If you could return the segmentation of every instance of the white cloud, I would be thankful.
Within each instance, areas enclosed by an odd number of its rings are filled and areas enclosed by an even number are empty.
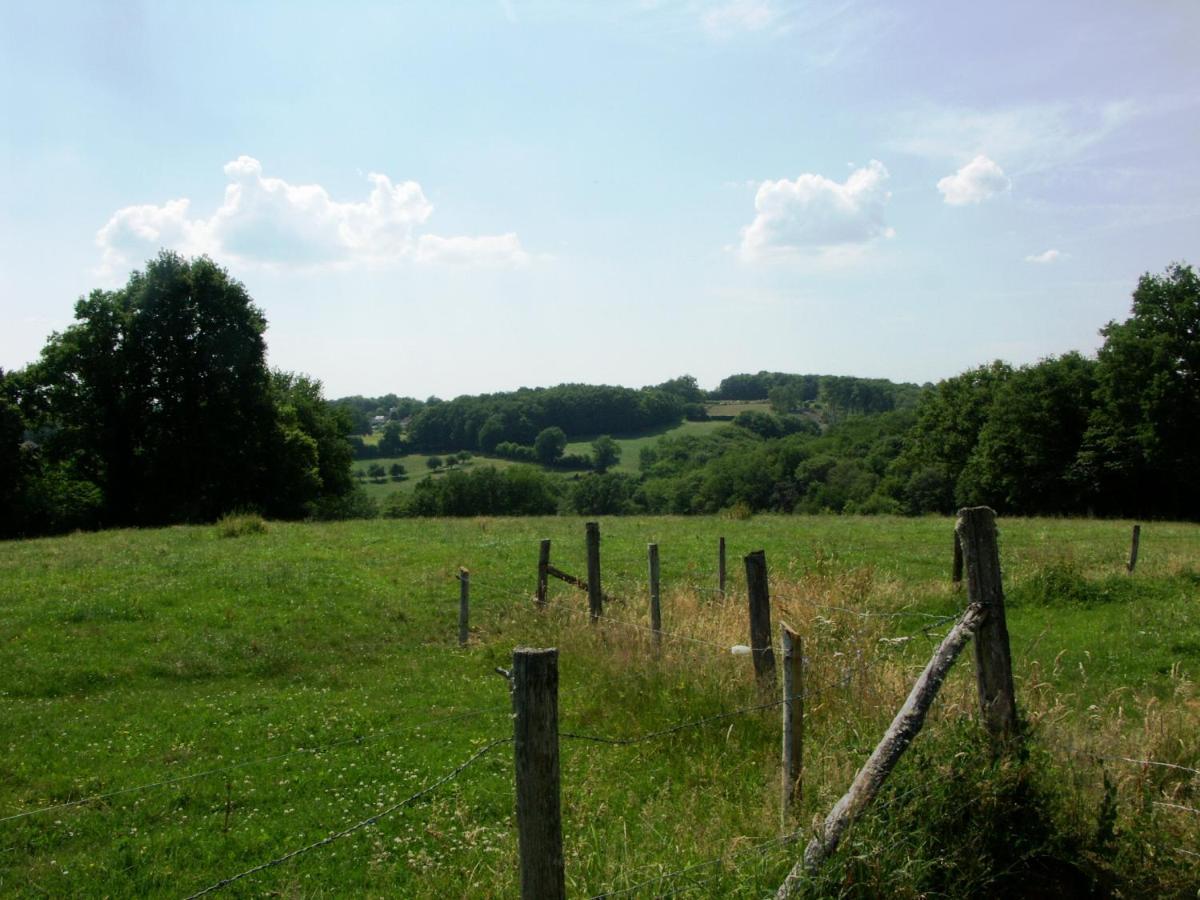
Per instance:
[[[1065,255],[1056,249],[1049,249],[1040,254],[1026,256],[1025,261],[1030,263],[1039,264],[1048,264],[1056,262],[1063,258]]]
[[[144,205],[121,208],[98,232],[96,239],[104,258],[103,269],[112,272],[134,265],[164,247],[189,255],[205,253],[232,262],[305,268],[405,261],[513,265],[529,260],[515,234],[446,237],[418,232],[434,211],[417,181],[393,182],[388,176],[376,173],[367,175],[372,187],[365,200],[350,202],[335,201],[321,185],[295,185],[278,178],[264,176],[259,160],[242,155],[223,167],[229,180],[221,204],[210,218],[189,218],[190,200],[177,198],[160,206]]]
[[[778,15],[767,0],[729,0],[731,1],[709,9],[702,14],[701,21],[706,32],[713,37],[726,38],[740,32],[751,31],[762,31],[775,23]]]
[[[999,165],[985,155],[978,155],[954,174],[940,179],[937,184],[937,188],[942,194],[945,202],[950,205],[958,205],[977,204],[1009,189],[1012,184]]]
[[[740,253],[743,259],[749,261],[806,252],[822,253],[868,243],[880,237],[891,237],[895,232],[884,223],[884,207],[891,194],[886,188],[889,172],[881,162],[872,160],[868,165],[851,173],[843,184],[820,175],[807,173],[792,180],[765,181],[759,185],[755,198],[756,218],[742,230]]]
[[[1122,129],[1139,114],[1138,108],[1127,102],[1113,102],[1098,106],[1055,104],[1037,104],[987,111],[948,107],[924,106],[899,114],[894,125],[898,137],[889,144],[899,151],[934,159],[955,159],[982,154],[1004,159],[1021,174],[1044,170],[1078,159]]]

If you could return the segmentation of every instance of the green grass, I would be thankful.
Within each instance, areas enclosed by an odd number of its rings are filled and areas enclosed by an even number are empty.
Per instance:
[[[735,416],[744,411],[754,411],[768,413],[773,411],[769,401],[763,400],[727,400],[709,403],[706,408],[707,412],[710,416]]]
[[[639,455],[642,448],[651,445],[663,436],[700,435],[710,433],[717,428],[727,426],[727,422],[706,421],[702,422],[686,421],[669,428],[655,430],[644,434],[633,436],[614,436],[614,439],[621,448],[620,462],[611,470],[625,473],[636,474],[639,470]],[[591,442],[595,437],[569,442],[565,449],[565,454],[591,455]]]
[[[384,481],[376,483],[369,480],[358,481],[371,497],[381,502],[395,492],[411,493],[420,479],[444,477],[449,468],[445,467],[431,472],[426,463],[433,454],[417,454],[386,458],[354,461],[353,469],[366,472],[370,465],[379,463],[387,470],[394,462],[404,464],[408,478],[397,483],[389,477]],[[621,447],[622,453],[619,463],[613,470],[633,474],[638,472],[640,450],[665,435],[704,434],[729,424],[725,422],[684,422],[668,429],[659,429],[636,436],[614,438]],[[503,469],[515,466],[532,466],[565,479],[575,477],[578,472],[477,454],[464,463],[456,463],[455,467],[466,470],[485,465]],[[592,438],[568,443],[564,453],[590,456]],[[435,454],[446,460],[448,454]]]
[[[0,823],[0,892],[10,896],[179,896],[323,837],[419,790],[493,738],[511,734],[506,683],[494,673],[520,644],[561,648],[560,727],[574,732],[629,736],[759,701],[744,659],[722,649],[745,640],[741,556],[754,548],[767,550],[776,618],[789,619],[804,635],[809,683],[825,691],[807,704],[805,792],[797,824],[827,811],[875,743],[942,631],[907,613],[954,614],[962,598],[949,587],[950,520],[765,516],[739,521],[705,518],[604,518],[602,554],[612,617],[644,624],[646,542],[661,546],[665,628],[699,640],[668,640],[658,661],[635,626],[587,626],[580,593],[556,582],[549,615],[530,609],[538,539],[551,537],[555,564],[570,572],[585,572],[582,519],[378,520],[317,525],[276,522],[112,532],[0,544],[0,672],[0,816],[244,763],[239,768]],[[1194,681],[1200,662],[1200,527],[1165,523],[1146,524],[1137,574],[1124,574],[1128,522],[1004,520],[1000,532],[1019,706],[1031,725],[1031,753],[1013,766],[995,765],[974,724],[970,660],[960,661],[922,734],[897,770],[881,804],[854,829],[821,880],[818,893],[854,896],[1001,893],[1007,879],[1056,877],[1058,890],[1075,875],[1098,878],[1122,895],[1194,895],[1200,868],[1174,848],[1196,849],[1196,817],[1153,802],[1199,807],[1197,782],[1181,773],[1107,764],[1117,806],[1111,838],[1104,835],[1102,769],[1070,749],[1200,766]],[[563,787],[568,893],[587,896],[724,856],[726,861],[644,889],[639,896],[683,887],[683,896],[761,896],[775,889],[800,849],[787,845],[731,856],[777,838],[777,714],[772,709],[625,748],[563,741]],[[374,826],[237,883],[232,894],[456,896],[508,897],[517,894],[511,748],[503,743],[452,782]],[[456,648],[457,567],[472,574],[472,642]],[[727,538],[731,583],[727,603],[713,600],[716,540]],[[833,607],[904,614],[894,618],[861,618]]]
[[[408,454],[403,456],[366,460],[355,460],[353,470],[366,472],[371,464],[382,464],[386,472],[392,464],[399,462],[405,467],[407,477],[402,481],[393,481],[389,475],[383,482],[376,482],[369,479],[356,480],[366,491],[368,495],[381,502],[395,492],[412,493],[419,481],[426,478],[442,478],[452,469],[469,470],[474,467],[491,466],[501,469],[528,464],[500,458],[475,455],[469,460],[455,463],[453,467],[445,466],[431,471],[426,463],[432,455],[438,455],[444,462],[449,456],[445,454]]]

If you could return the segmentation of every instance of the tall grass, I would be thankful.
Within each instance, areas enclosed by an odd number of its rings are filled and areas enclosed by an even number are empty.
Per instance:
[[[560,648],[560,728],[579,735],[637,737],[687,722],[708,721],[629,746],[562,740],[566,870],[572,896],[637,887],[634,896],[762,896],[780,884],[810,827],[849,785],[964,599],[949,586],[949,521],[754,517],[749,519],[621,519],[602,522],[606,592],[619,599],[591,626],[582,594],[557,583],[544,613],[530,603],[538,537],[552,537],[556,566],[583,572],[582,522],[571,519],[272,524],[248,540],[227,540],[213,527],[108,533],[0,545],[0,584],[6,639],[0,646],[0,817],[180,777],[187,780],[0,822],[0,892],[17,895],[178,896],[303,846],[418,791],[494,738],[511,733],[505,669],[517,644]],[[811,888],[817,896],[1193,895],[1200,884],[1198,798],[1200,712],[1193,683],[1200,652],[1195,565],[1200,528],[1162,524],[1143,530],[1143,558],[1134,578],[1122,574],[1127,525],[1011,519],[1000,523],[1018,697],[1029,738],[1021,756],[995,759],[977,727],[971,661],[959,661],[923,730],[884,791]],[[235,893],[513,897],[517,878],[511,759],[503,744],[434,793],[372,826],[238,883]],[[710,718],[775,699],[755,685],[748,658],[728,651],[746,640],[744,592],[736,557],[759,546],[767,549],[774,616],[800,630],[808,663],[804,792],[793,822],[797,841],[780,840],[778,709]],[[644,545],[652,539],[662,550],[666,639],[657,653],[647,630]],[[456,647],[457,566],[472,569],[472,637],[466,650]],[[733,579],[723,600],[713,591],[716,535],[727,536]],[[1117,757],[1174,763],[1179,769],[1128,763]]]

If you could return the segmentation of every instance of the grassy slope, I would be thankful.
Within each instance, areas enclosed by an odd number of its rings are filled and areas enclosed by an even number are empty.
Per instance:
[[[809,704],[806,792],[799,823],[828,808],[869,750],[930,650],[932,635],[892,646],[879,638],[911,634],[921,618],[861,619],[824,606],[951,613],[960,602],[946,584],[951,528],[947,520],[758,517],[750,520],[632,518],[603,521],[606,587],[614,596],[642,597],[647,541],[661,544],[667,627],[720,645],[671,640],[658,665],[627,627],[590,628],[574,614],[538,617],[527,610],[538,537],[553,538],[555,563],[572,573],[585,570],[580,519],[385,521],[315,525],[271,523],[267,532],[228,540],[211,527],[104,533],[0,545],[4,689],[0,694],[0,815],[341,741],[323,753],[304,752],[90,805],[0,822],[0,894],[177,896],[323,836],[414,792],[493,737],[509,734],[504,683],[493,672],[519,643],[561,647],[563,729],[627,735],[757,701],[744,661],[719,649],[743,638],[740,587],[721,605],[701,590],[712,586],[716,537],[725,534],[735,582],[743,552],[765,546],[773,573],[776,609],[804,632],[812,684],[829,684],[857,658],[879,666]],[[1196,606],[1200,527],[1164,524],[1146,526],[1137,576],[1121,574],[1129,528],[1121,523],[1009,519],[1001,531],[1019,701],[1047,739],[1200,765],[1200,751],[1166,715],[1196,714],[1189,681],[1200,663]],[[776,837],[776,718],[773,711],[627,748],[564,742],[563,780],[569,894],[594,894]],[[510,749],[502,745],[450,785],[372,828],[244,881],[249,892],[509,896],[516,893]],[[922,752],[938,765],[971,753],[948,740],[971,707],[969,664],[960,663],[899,784],[917,783]],[[691,896],[766,893],[780,881],[795,850],[779,847],[703,873]],[[459,565],[472,569],[474,637],[469,650],[453,646]],[[871,820],[855,833],[848,858],[881,858],[896,841],[886,822]],[[1186,858],[1154,859],[1158,890],[1200,878]],[[1128,833],[1196,839],[1156,820],[1127,823]],[[1071,604],[1041,605],[1047,586],[1088,588]],[[906,866],[898,864],[875,888],[904,893]],[[555,609],[583,609],[580,596],[559,584]],[[612,608],[618,618],[645,620],[640,601]],[[1077,789],[1086,799],[1100,777],[1087,768]],[[1151,789],[1120,780],[1121,798]],[[1197,806],[1177,785],[1165,797]]]
[[[401,482],[386,481],[378,484],[367,481],[360,482],[371,496],[380,501],[395,491],[412,492],[421,478],[444,476],[447,469],[436,470],[431,476],[427,464],[430,454],[410,454],[400,457],[354,461],[353,469],[366,471],[371,464],[380,463],[386,469],[398,461],[405,466],[408,478]],[[653,444],[658,438],[666,435],[703,434],[728,424],[724,422],[684,422],[669,429],[660,429],[637,436],[615,438],[622,450],[620,462],[613,470],[632,474],[638,471],[640,448]],[[535,465],[541,470],[573,478],[577,473],[573,471],[567,473],[531,463],[526,463],[476,454],[472,459],[456,467],[466,469],[488,465],[502,469],[514,466]],[[568,443],[565,453],[590,456],[592,438]],[[444,460],[447,454],[439,454]]]

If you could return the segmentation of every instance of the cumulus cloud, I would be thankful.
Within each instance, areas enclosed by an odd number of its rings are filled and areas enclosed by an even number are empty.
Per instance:
[[[942,193],[945,203],[956,206],[980,203],[1010,188],[1011,183],[999,165],[985,155],[979,155],[952,174],[941,179],[937,182],[937,189]]]
[[[1053,263],[1062,259],[1064,255],[1056,249],[1049,249],[1040,254],[1030,255],[1025,257],[1026,262],[1037,264],[1048,264]]]
[[[318,184],[296,185],[279,178],[265,176],[259,160],[243,155],[223,167],[228,180],[223,201],[210,217],[192,217],[189,199],[174,199],[161,205],[129,206],[116,211],[95,237],[104,257],[104,269],[115,271],[141,261],[163,247],[189,255],[204,253],[233,262],[305,268],[312,267],[396,262],[441,263],[509,265],[525,263],[528,258],[515,234],[446,237],[418,232],[432,214],[433,207],[416,181],[393,182],[388,176],[373,172],[366,177],[372,187],[364,201],[337,201]]]
[[[868,165],[852,172],[844,183],[839,183],[821,175],[806,173],[792,180],[765,181],[759,185],[755,199],[756,218],[742,230],[740,253],[743,259],[748,261],[807,252],[823,252],[868,243],[880,237],[891,237],[895,232],[884,223],[884,208],[891,194],[886,187],[889,174],[882,162],[872,160]]]

